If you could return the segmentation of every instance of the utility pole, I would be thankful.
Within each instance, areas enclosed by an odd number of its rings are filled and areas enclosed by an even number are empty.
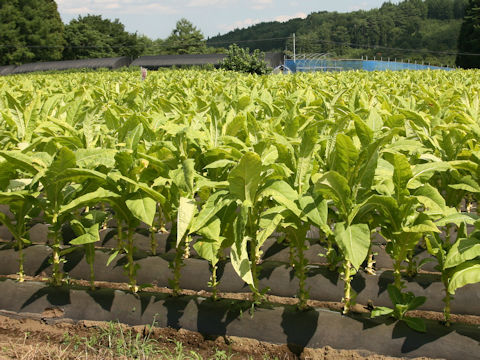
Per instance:
[[[295,33],[293,33],[293,54],[294,62],[296,62],[296,44]]]

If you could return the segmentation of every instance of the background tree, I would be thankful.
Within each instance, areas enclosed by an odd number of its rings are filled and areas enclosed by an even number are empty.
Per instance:
[[[80,16],[76,19],[71,20],[69,24],[65,26],[65,37],[67,44],[64,51],[64,59],[79,59],[108,57],[125,56],[136,57],[142,53],[146,43],[138,39],[137,34],[128,33],[125,29],[124,25],[117,19],[113,21],[108,19],[102,19],[102,15],[88,15],[84,17]]]
[[[206,42],[202,33],[191,22],[184,18],[182,18],[177,23],[170,36],[165,41],[166,52],[172,54],[200,54],[206,52]]]
[[[480,68],[480,56],[466,55],[462,55],[462,53],[469,53],[480,54],[480,0],[470,0],[465,10],[465,17],[460,32],[458,43],[458,53],[456,60],[456,65],[465,68]]]
[[[54,0],[0,0],[0,64],[4,65],[11,64],[20,64],[20,63],[61,59],[64,43],[63,33],[64,27],[58,12],[57,6]]]
[[[233,43],[228,49],[226,58],[221,62],[220,67],[223,69],[228,70],[262,75],[267,73],[269,69],[265,60],[265,54],[256,49],[251,55],[248,48],[244,49]]]

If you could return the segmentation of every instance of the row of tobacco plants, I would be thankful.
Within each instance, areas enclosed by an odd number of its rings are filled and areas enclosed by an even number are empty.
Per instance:
[[[64,277],[61,265],[68,251],[83,246],[93,274],[94,250],[99,241],[99,230],[110,218],[116,222],[118,247],[112,250],[111,259],[123,253],[127,260],[125,267],[131,290],[137,292],[134,232],[144,222],[153,235],[169,226],[176,248],[171,286],[178,293],[181,267],[192,248],[211,264],[211,291],[216,298],[218,261],[228,258],[239,277],[250,286],[254,301],[262,301],[265,291],[257,285],[263,243],[274,233],[290,248],[291,264],[299,281],[299,308],[305,308],[309,295],[305,283],[308,265],[304,255],[310,244],[306,234],[313,226],[319,229],[330,267],[341,274],[344,284],[344,313],[348,312],[354,300],[351,279],[360,269],[371,271],[371,238],[379,232],[394,263],[394,281],[388,288],[393,308],[376,308],[371,314],[397,317],[419,331],[425,329],[422,321],[404,315],[426,300],[404,290],[404,278],[417,247],[425,247],[437,263],[445,291],[445,321],[449,321],[451,300],[459,287],[480,281],[480,224],[475,208],[480,190],[480,71],[385,72],[381,73],[301,74],[285,76],[257,76],[220,72],[179,71],[154,72],[143,82],[134,73],[104,73],[13,76],[0,78],[0,203],[9,206],[12,216],[0,213],[0,221],[9,228],[20,254],[19,280],[23,280],[23,248],[31,243],[27,233],[36,218],[49,225],[49,243],[52,249],[53,285],[60,285]],[[68,224],[78,236],[65,246],[60,229]]]

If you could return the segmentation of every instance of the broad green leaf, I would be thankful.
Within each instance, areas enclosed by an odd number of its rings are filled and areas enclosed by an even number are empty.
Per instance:
[[[453,245],[448,252],[445,261],[444,268],[449,268],[457,266],[467,261],[472,260],[479,256],[480,256],[480,232],[475,232],[466,238],[458,239]]]
[[[370,231],[368,225],[364,224],[357,224],[346,226],[344,222],[335,224],[334,234],[336,242],[344,255],[345,259],[350,262],[355,269],[358,269],[367,256],[370,245]]]
[[[211,262],[212,266],[216,265],[218,261],[218,252],[220,248],[221,244],[219,241],[208,239],[202,239],[196,241],[193,247],[197,252],[199,256],[208,261]]]
[[[304,196],[298,200],[303,212],[307,217],[313,224],[321,229],[324,233],[329,234],[331,233],[330,227],[328,225],[328,205],[326,200],[321,201],[317,198],[315,199],[311,196]]]
[[[230,193],[243,202],[247,201],[250,206],[253,206],[258,188],[261,181],[261,167],[262,165],[261,160],[258,154],[251,152],[247,152],[241,159],[238,165],[230,171],[228,178]]]
[[[197,231],[196,231],[198,235],[202,236],[202,238],[204,238],[221,242],[220,238],[221,224],[221,220],[217,217],[215,216],[206,224],[202,228]]]
[[[137,146],[140,140],[144,130],[143,126],[140,122],[133,130],[127,132],[127,133],[125,137],[125,142],[128,149],[135,149]]]
[[[262,190],[259,195],[259,198],[266,197],[271,197],[277,202],[281,205],[285,206],[289,210],[298,217],[302,216],[301,215],[301,211],[298,207],[295,201],[298,199],[298,195],[296,191],[293,190],[289,184],[284,181],[280,180],[276,180],[268,183]]]
[[[336,140],[335,149],[333,155],[333,161],[331,169],[337,172],[341,175],[348,179],[349,179],[351,173],[355,167],[356,163],[357,163],[359,154],[351,138],[341,133],[337,135]]]
[[[448,224],[456,224],[458,227],[463,222],[470,225],[473,225],[478,218],[478,216],[474,214],[464,213],[460,213],[455,211],[455,212],[446,216],[435,222],[436,226],[444,226]]]
[[[261,247],[265,241],[269,238],[276,229],[283,219],[283,216],[280,214],[275,214],[274,216],[270,216],[263,219],[264,221],[260,220],[263,224],[264,226],[262,230],[257,234],[257,247]]]
[[[156,211],[156,201],[151,198],[147,195],[143,193],[137,192],[130,199],[126,200],[125,204],[135,217],[139,220],[152,227]]]
[[[41,181],[45,181],[49,183],[58,183],[61,178],[62,180],[62,175],[67,169],[71,168],[75,168],[76,164],[76,160],[74,152],[67,148],[63,146],[58,152],[50,166],[47,170],[44,179]]]
[[[111,254],[106,263],[107,268],[113,260],[118,256],[119,252],[119,250],[117,250]]]
[[[108,174],[108,178],[109,178],[115,182],[122,180],[128,183],[133,185],[147,194],[153,199],[158,202],[162,204],[164,204],[166,200],[164,196],[159,192],[153,189],[145,183],[139,182],[122,175],[117,172],[111,172]]]
[[[6,159],[10,165],[14,167],[28,172],[34,175],[39,169],[39,167],[35,165],[32,161],[32,157],[29,156],[19,151],[0,151],[0,156]]]
[[[196,209],[196,205],[195,200],[186,198],[185,197],[181,197],[179,202],[179,206],[177,216],[177,248],[186,235],[195,214]]]
[[[393,163],[394,168],[393,177],[393,182],[395,187],[395,191],[397,196],[406,195],[408,194],[407,185],[412,177],[413,175],[410,164],[409,164],[408,160],[405,155],[396,153],[393,156]]]
[[[263,165],[266,166],[274,164],[277,161],[278,157],[278,152],[277,148],[273,145],[271,145],[271,146],[265,149],[262,153],[261,157]]]
[[[415,165],[413,169],[413,174],[411,178],[408,182],[408,189],[415,189],[419,187],[425,183],[433,176],[435,172],[443,172],[451,169],[452,168],[450,164],[446,162],[430,162],[428,163]]]
[[[419,318],[415,318],[406,316],[402,320],[412,329],[416,331],[424,333],[428,330],[426,328],[425,322],[423,319]]]
[[[77,165],[80,167],[93,169],[99,166],[104,166],[108,168],[113,168],[115,165],[115,158],[116,150],[112,149],[96,148],[92,148],[88,149],[79,149],[75,151],[76,161]]]
[[[189,192],[189,196],[194,194],[194,181],[195,171],[194,167],[195,163],[193,159],[187,159],[183,161],[182,162],[182,168],[186,186]]]
[[[386,307],[376,307],[372,310],[371,315],[372,318],[380,316],[389,315],[393,314],[394,310],[390,308]]]
[[[68,204],[61,206],[59,212],[60,214],[70,212],[75,209],[79,207],[91,204],[97,204],[104,201],[108,202],[111,198],[117,198],[121,197],[117,194],[103,188],[99,188],[92,192],[83,195],[76,198]]]
[[[375,108],[372,108],[368,117],[366,121],[367,126],[375,132],[379,131],[383,126],[383,122],[381,117],[378,113]]]
[[[234,161],[227,159],[222,159],[215,161],[205,166],[204,169],[211,169],[224,168],[230,165],[235,163]]]
[[[449,187],[455,189],[459,190],[463,190],[472,193],[480,193],[480,185],[470,176],[466,176],[461,179],[459,183],[453,184],[449,184]]]
[[[425,184],[417,189],[414,194],[421,203],[431,212],[438,214],[444,214],[446,209],[446,204],[444,199],[441,195],[438,190],[429,184]]]
[[[359,139],[363,147],[367,146],[372,142],[373,138],[373,132],[365,122],[359,117],[355,115],[353,117],[357,136]]]
[[[198,214],[194,219],[191,225],[190,230],[190,234],[195,232],[207,224],[221,209],[230,204],[232,200],[227,197],[228,193],[229,192],[222,190],[216,192],[211,195],[203,206]]]
[[[247,204],[242,204],[240,211],[234,222],[234,245],[231,247],[230,256],[231,263],[233,268],[243,281],[252,286],[254,285],[253,276],[251,270],[250,260],[248,256],[247,243],[250,239],[245,234],[245,229],[248,218],[248,214],[250,206]]]
[[[351,190],[348,184],[347,179],[340,174],[335,171],[329,171],[322,176],[318,181],[315,186],[315,190],[321,193],[324,198],[331,199],[343,214],[347,216],[350,211],[351,205]]]
[[[473,260],[464,263],[456,267],[449,281],[448,292],[453,295],[457,289],[462,287],[468,284],[472,284],[480,282],[480,260]]]
[[[99,230],[99,225],[98,223],[91,226],[93,227],[88,228],[86,233],[70,241],[71,246],[72,245],[84,245],[97,242],[98,241],[100,241]]]

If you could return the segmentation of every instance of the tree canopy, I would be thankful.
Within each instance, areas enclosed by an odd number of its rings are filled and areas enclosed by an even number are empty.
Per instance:
[[[85,16],[80,16],[76,19],[71,20],[69,24],[65,26],[65,38],[67,44],[64,51],[64,59],[78,59],[126,56],[136,57],[143,52],[144,46],[142,42],[138,41],[137,34],[132,34],[127,32],[123,24],[117,19],[113,21],[108,19],[103,19],[101,15],[89,15]]]
[[[480,0],[470,0],[465,11],[465,17],[460,31],[458,43],[458,49],[459,53],[456,59],[456,65],[463,68],[480,68],[480,55],[468,55],[471,54],[480,54]]]
[[[17,64],[29,62],[52,60],[58,60],[62,58],[62,53],[64,45],[64,39],[63,35],[64,27],[57,9],[57,6],[54,0],[0,0],[0,64]]]
[[[183,18],[176,22],[176,27],[172,31],[169,37],[165,41],[165,46],[166,52],[173,54],[197,54],[206,52],[206,43],[203,35],[200,30],[195,27],[191,22],[184,18]]]

